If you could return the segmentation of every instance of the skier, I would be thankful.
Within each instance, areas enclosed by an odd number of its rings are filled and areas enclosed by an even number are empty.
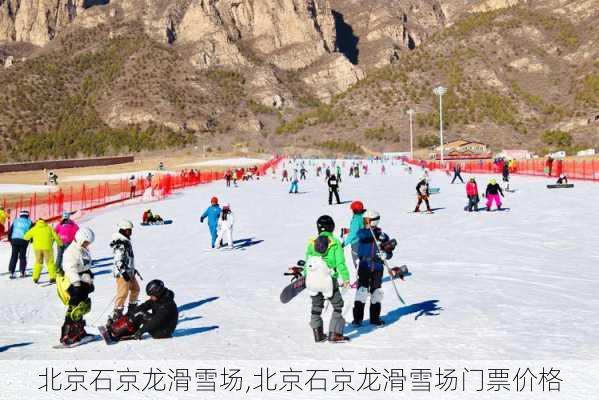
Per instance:
[[[358,243],[357,232],[364,227],[363,214],[364,216],[365,211],[363,203],[360,201],[353,201],[350,206],[353,214],[352,217],[349,230],[347,232],[343,242],[343,247],[350,245],[351,249],[352,260],[355,268],[359,267],[358,266]]]
[[[429,198],[430,194],[429,189],[428,179],[426,176],[422,176],[419,182],[416,187],[417,194],[418,200],[416,207],[414,211],[416,213],[420,212],[420,206],[424,200],[427,208],[427,212],[431,213],[433,212],[430,206],[429,202]]]
[[[360,176],[360,169],[358,164],[357,163],[354,167],[354,178],[359,178]]]
[[[306,267],[303,271],[306,281],[306,287],[311,293],[312,304],[310,325],[313,331],[315,342],[324,342],[327,338],[324,333],[322,314],[327,298],[333,307],[333,313],[330,319],[328,341],[333,342],[343,342],[350,339],[342,335],[345,323],[342,313],[344,304],[343,298],[339,290],[338,278],[343,279],[343,287],[348,288],[350,276],[346,266],[344,253],[340,242],[333,234],[335,224],[332,218],[326,214],[317,219],[317,228],[319,236],[309,242],[306,253]],[[322,267],[327,267],[324,272]]]
[[[157,214],[153,214],[150,208],[143,213],[142,218],[142,224],[146,225],[153,224],[159,224],[164,222],[161,216]]]
[[[221,248],[223,245],[222,243],[223,239],[226,239],[229,249],[233,249],[234,245],[233,234],[234,216],[232,212],[229,203],[223,206],[221,214],[218,221],[218,236],[216,242],[217,248]]]
[[[333,205],[332,204],[333,197],[334,195],[337,202],[337,204],[340,204],[340,199],[338,189],[339,191],[339,183],[338,179],[336,175],[331,175],[328,180],[327,182],[329,190],[329,198],[328,196],[329,205]]]
[[[221,209],[218,203],[218,198],[214,196],[211,199],[211,206],[208,207],[202,215],[199,222],[203,223],[206,218],[208,219],[208,225],[211,236],[211,246],[214,250],[217,236],[218,221],[221,213]]]
[[[358,272],[358,286],[353,311],[353,320],[352,325],[361,327],[364,316],[365,303],[370,293],[370,307],[369,312],[371,324],[378,326],[384,325],[384,321],[380,318],[382,305],[383,291],[381,288],[384,269],[383,255],[379,251],[377,242],[381,243],[380,247],[385,249],[384,256],[387,260],[391,258],[394,247],[389,237],[379,228],[380,214],[372,209],[364,213],[364,227],[357,232],[359,265]]]
[[[129,299],[127,313],[130,314],[134,311],[136,307],[140,289],[136,276],[138,272],[135,267],[135,259],[131,239],[133,228],[133,224],[128,220],[122,220],[118,225],[118,231],[113,235],[110,245],[113,251],[113,259],[114,265],[113,272],[116,282],[116,292],[113,314],[108,320],[107,325],[108,326],[124,314],[124,304]]]
[[[558,185],[564,184],[568,184],[568,180],[566,176],[563,174],[561,174],[556,182],[556,184],[560,184]]]
[[[452,180],[451,183],[453,185],[456,179],[460,179],[461,183],[465,183],[464,182],[461,176],[461,165],[458,163],[456,163],[453,168],[454,175]]]
[[[288,182],[289,180],[288,173],[287,169],[283,169],[282,176],[282,182],[285,181],[283,182]]]
[[[33,242],[33,246],[35,257],[32,276],[33,282],[37,284],[41,275],[44,262],[48,270],[49,280],[50,283],[54,283],[56,279],[56,272],[53,248],[54,242],[56,242],[57,246],[62,246],[62,242],[60,238],[56,233],[52,226],[48,225],[45,220],[40,218],[36,222],[34,226],[23,236],[24,240]]]
[[[306,180],[306,176],[307,170],[302,165],[302,168],[300,170],[300,179],[302,180]]]
[[[62,242],[62,246],[57,246],[57,251],[56,266],[59,271],[62,267],[63,254],[72,241],[74,240],[76,232],[79,230],[79,226],[72,220],[70,218],[70,214],[67,210],[62,213],[62,218],[60,222],[56,225],[55,230]]]
[[[299,181],[298,176],[298,172],[295,168],[293,176],[291,180],[291,185],[289,193],[293,193],[297,194],[298,192],[298,185]]]
[[[23,210],[19,213],[19,217],[14,220],[9,228],[8,235],[8,239],[10,242],[12,251],[9,266],[10,279],[14,279],[17,260],[19,260],[20,273],[20,277],[23,278],[27,275],[25,273],[27,262],[26,257],[27,253],[28,241],[24,239],[25,234],[28,232],[32,225],[32,221],[29,217],[29,211]]]
[[[336,168],[336,174],[338,182],[341,183],[342,179],[342,177],[341,166],[337,165]]]
[[[480,200],[479,193],[476,181],[474,177],[471,177],[469,181],[466,185],[466,192],[468,200],[468,204],[467,209],[470,213],[474,208],[474,211],[478,211],[478,204]]]
[[[146,293],[149,297],[149,299],[137,307],[134,313],[123,316],[113,322],[108,328],[108,332],[111,340],[116,341],[132,338],[140,341],[145,333],[149,333],[155,339],[171,338],[177,326],[179,316],[177,306],[174,300],[175,295],[172,290],[167,289],[161,280],[156,279],[149,282],[146,288]]]
[[[505,187],[509,192],[509,177],[510,173],[509,164],[508,162],[504,161],[502,169],[502,176],[503,182],[506,182],[506,187]]]
[[[327,167],[325,171],[325,176],[327,180],[329,179],[331,175],[331,171],[329,167]]]
[[[88,247],[94,242],[95,236],[93,231],[86,226],[77,231],[73,241],[64,253],[63,270],[58,272],[57,293],[63,303],[68,306],[61,332],[60,342],[66,345],[71,345],[80,341],[89,335],[85,330],[85,323],[84,316],[91,311],[91,300],[89,296],[94,290],[92,267],[92,257]]]
[[[492,205],[494,201],[498,210],[501,210],[501,205],[502,205],[500,197],[504,197],[503,191],[500,186],[495,179],[491,179],[486,189],[485,195],[487,199],[486,206],[487,204],[487,211],[491,211]]]
[[[130,198],[132,198],[135,196],[136,190],[136,180],[137,182],[135,175],[131,175],[129,179],[128,180],[130,188]]]
[[[225,173],[226,187],[230,187],[231,186],[232,176],[232,172],[229,168]]]

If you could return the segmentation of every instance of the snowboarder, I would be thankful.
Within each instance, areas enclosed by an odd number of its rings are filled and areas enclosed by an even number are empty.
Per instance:
[[[306,264],[303,273],[306,278],[306,288],[310,291],[312,303],[310,325],[313,331],[315,342],[324,342],[327,338],[324,333],[322,314],[326,300],[329,300],[333,308],[333,313],[330,319],[328,341],[333,342],[342,342],[350,340],[343,335],[345,323],[342,313],[344,304],[343,298],[339,290],[338,277],[342,279],[344,288],[349,288],[349,272],[346,267],[343,249],[340,242],[333,234],[335,224],[332,218],[326,214],[317,219],[317,228],[319,236],[309,242],[306,253]]]
[[[56,271],[54,257],[53,246],[56,241],[57,246],[62,246],[62,242],[60,238],[56,233],[52,226],[48,225],[45,220],[40,218],[36,222],[34,226],[24,235],[23,239],[27,241],[32,241],[35,257],[35,262],[33,268],[32,278],[34,283],[38,283],[45,262],[48,272],[50,283],[54,283],[56,279]]]
[[[59,273],[57,279],[57,293],[61,300],[67,307],[65,319],[61,329],[60,342],[65,345],[71,345],[80,341],[89,335],[85,330],[85,323],[84,316],[91,311],[91,300],[89,296],[94,290],[92,267],[92,257],[88,247],[94,242],[95,238],[94,232],[85,226],[77,231],[73,241],[64,253],[63,269]]]
[[[359,265],[358,270],[358,286],[355,299],[353,311],[353,320],[352,325],[361,327],[364,317],[365,303],[370,293],[370,305],[369,312],[371,324],[378,326],[384,325],[384,321],[380,318],[382,305],[383,291],[381,288],[384,269],[383,255],[379,251],[379,246],[377,242],[381,243],[380,247],[385,250],[384,256],[387,260],[391,258],[394,245],[387,234],[383,233],[379,226],[380,218],[380,214],[373,210],[369,210],[364,213],[364,227],[357,232]]]
[[[217,248],[221,248],[223,245],[222,241],[225,239],[228,245],[229,250],[234,248],[233,234],[234,216],[232,212],[229,204],[225,204],[222,209],[221,214],[218,221],[218,236],[216,242]]]
[[[160,215],[152,213],[151,209],[148,209],[143,213],[142,218],[142,224],[159,224],[164,222],[164,221]]]
[[[111,324],[108,328],[108,332],[112,341],[117,341],[129,338],[141,340],[145,332],[148,333],[155,339],[171,338],[177,326],[179,316],[177,306],[174,300],[175,295],[172,290],[167,289],[161,280],[156,279],[149,282],[146,287],[146,293],[149,297],[149,299],[137,307],[133,313],[123,316]]]
[[[556,184],[560,185],[563,184],[568,184],[568,180],[566,176],[563,174],[561,174],[556,182]]]
[[[119,318],[124,314],[124,309],[125,303],[128,298],[128,305],[127,314],[132,313],[136,307],[140,289],[136,276],[138,272],[135,266],[135,259],[131,239],[133,228],[132,222],[128,220],[122,220],[118,225],[118,231],[113,235],[110,245],[113,251],[113,263],[114,261],[113,275],[116,281],[116,292],[113,314],[108,320],[107,326]]]
[[[453,168],[454,175],[452,180],[451,183],[453,185],[456,179],[460,179],[461,183],[465,183],[464,182],[461,176],[461,165],[458,163],[456,163]]]
[[[338,179],[336,175],[331,175],[328,180],[327,182],[329,190],[329,198],[328,196],[329,205],[333,205],[332,204],[333,197],[334,195],[337,202],[337,204],[340,204],[339,189],[339,183]]]
[[[468,204],[467,209],[470,213],[474,208],[474,211],[478,211],[478,204],[480,200],[479,195],[478,187],[475,178],[471,177],[466,185],[466,192],[468,200]]]
[[[72,241],[74,240],[76,232],[79,230],[79,226],[72,220],[70,218],[71,214],[67,211],[62,212],[62,218],[60,222],[56,225],[55,230],[62,242],[62,245],[57,247],[57,251],[56,266],[59,271],[62,267],[63,254]]]
[[[8,240],[10,241],[12,250],[9,265],[10,278],[14,279],[17,260],[19,260],[20,273],[21,279],[27,275],[25,273],[27,262],[26,258],[29,241],[24,239],[25,234],[28,232],[32,225],[32,221],[29,217],[29,211],[23,210],[19,213],[19,217],[14,220],[9,228],[8,235]]]
[[[358,243],[357,232],[364,227],[363,214],[364,216],[365,211],[363,203],[360,201],[355,201],[351,203],[350,208],[353,214],[350,224],[350,228],[347,232],[343,242],[343,247],[350,245],[351,249],[352,260],[355,268],[358,269]]]
[[[491,179],[486,189],[485,196],[487,199],[486,206],[487,204],[487,211],[491,211],[492,205],[494,201],[498,210],[501,210],[502,203],[500,197],[504,197],[503,191],[500,186],[495,179]]]
[[[211,236],[211,247],[215,249],[215,245],[218,234],[217,230],[218,226],[218,221],[221,213],[221,209],[218,203],[218,198],[214,196],[211,199],[211,204],[205,211],[200,218],[200,222],[203,223],[206,218],[208,219],[208,225]]]
[[[299,181],[298,176],[298,172],[296,168],[294,171],[293,177],[291,179],[291,185],[289,193],[293,193],[297,194],[298,192],[298,185]]]
[[[432,213],[432,210],[429,203],[429,198],[430,194],[429,189],[428,179],[426,176],[422,176],[419,182],[416,187],[418,201],[416,207],[414,211],[416,213],[420,212],[420,206],[424,200],[427,208],[427,212]]]

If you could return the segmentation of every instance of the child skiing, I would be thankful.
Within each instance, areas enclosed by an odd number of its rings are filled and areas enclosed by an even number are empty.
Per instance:
[[[19,260],[20,273],[20,277],[23,278],[26,276],[26,268],[27,262],[26,258],[29,242],[23,238],[32,226],[32,222],[29,217],[29,211],[23,210],[19,213],[19,217],[14,220],[9,228],[8,235],[8,239],[11,244],[11,256],[9,266],[10,279],[14,279],[17,260]]]
[[[35,257],[32,276],[33,282],[37,284],[41,275],[42,269],[45,262],[48,272],[50,283],[54,283],[56,279],[56,271],[54,259],[53,245],[56,241],[57,246],[62,246],[62,242],[60,238],[56,233],[52,226],[48,225],[45,220],[40,218],[36,222],[34,226],[24,235],[23,239],[27,241],[32,241]]]
[[[91,302],[89,295],[94,291],[92,267],[92,257],[88,247],[94,242],[95,238],[94,232],[85,226],[77,231],[73,241],[64,252],[63,269],[59,272],[57,280],[57,293],[63,303],[68,306],[61,332],[60,342],[64,345],[72,345],[90,336],[85,330],[85,323],[84,316],[91,311]]]
[[[138,273],[135,267],[134,254],[131,241],[133,226],[130,220],[122,220],[118,225],[118,231],[113,236],[110,245],[113,251],[113,259],[114,265],[113,272],[116,282],[116,292],[113,315],[108,320],[107,326],[119,318],[124,314],[124,305],[128,298],[128,305],[127,314],[132,313],[136,307],[140,289],[136,276]]]
[[[232,212],[229,204],[223,205],[222,211],[220,217],[218,221],[218,236],[216,242],[217,248],[221,248],[223,245],[222,241],[225,239],[227,243],[229,249],[233,249],[234,245],[233,234],[234,216]]]
[[[462,182],[460,183],[464,183],[464,182],[461,175],[461,165],[458,163],[456,163],[453,168],[454,175],[452,180],[450,184],[454,184],[455,180],[458,179]]]
[[[358,231],[357,236],[359,241],[358,252],[359,261],[358,276],[358,286],[353,311],[353,320],[352,325],[357,326],[361,326],[364,318],[364,312],[366,300],[370,293],[370,307],[369,312],[371,324],[378,326],[384,325],[384,321],[380,318],[382,305],[383,292],[381,288],[384,267],[383,254],[380,254],[377,242],[381,243],[380,247],[385,250],[384,258],[389,259],[392,257],[392,252],[395,246],[388,236],[378,227],[380,220],[380,214],[373,210],[369,210],[364,213],[364,227]]]
[[[480,200],[479,195],[478,187],[475,178],[471,177],[466,185],[466,192],[468,200],[467,210],[471,213],[474,208],[474,211],[478,211],[478,204]]]
[[[504,197],[503,191],[500,186],[495,179],[491,179],[486,189],[485,195],[487,199],[486,206],[487,204],[487,211],[491,211],[492,205],[494,201],[498,210],[501,210],[502,203],[500,197]]]
[[[215,245],[218,234],[218,223],[221,212],[221,209],[218,203],[218,198],[214,196],[211,199],[211,204],[205,211],[200,218],[200,222],[203,223],[206,218],[208,219],[208,225],[211,236],[211,248],[215,249]]]
[[[428,179],[425,175],[420,180],[416,187],[417,194],[418,200],[416,207],[414,211],[416,213],[420,212],[420,206],[424,200],[426,205],[428,214],[433,212],[430,206],[429,201],[429,195],[430,197]]]
[[[333,313],[330,319],[328,341],[333,342],[344,342],[350,340],[343,333],[345,322],[342,313],[344,304],[342,295],[339,290],[338,277],[342,279],[344,288],[349,287],[349,272],[346,267],[343,249],[340,242],[333,234],[335,224],[332,218],[326,214],[317,219],[317,228],[319,236],[309,242],[306,253],[306,267],[303,271],[306,281],[306,288],[310,291],[312,303],[310,325],[313,331],[315,342],[322,342],[328,339],[324,332],[322,314],[326,300],[329,300],[333,308]]]
[[[79,230],[79,226],[75,222],[70,219],[70,214],[67,210],[62,213],[62,218],[60,222],[56,225],[55,230],[62,242],[62,246],[57,246],[57,253],[56,266],[59,271],[62,267],[63,255],[66,249],[70,244],[74,240],[76,232]]]
[[[289,193],[291,194],[292,193],[297,194],[298,192],[298,185],[299,181],[298,176],[298,172],[295,168],[293,176],[291,180],[291,185]]]

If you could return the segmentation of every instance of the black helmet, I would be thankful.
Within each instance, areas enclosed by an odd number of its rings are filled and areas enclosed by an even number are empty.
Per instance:
[[[166,289],[164,283],[160,280],[156,279],[149,282],[146,287],[146,292],[148,296],[152,296],[161,297],[165,291]]]
[[[333,218],[328,215],[324,215],[320,217],[319,217],[317,221],[317,228],[319,233],[326,231],[331,233],[333,232],[335,228],[335,224]]]

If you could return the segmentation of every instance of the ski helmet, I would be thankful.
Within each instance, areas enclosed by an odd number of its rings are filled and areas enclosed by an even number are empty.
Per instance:
[[[211,204],[214,205],[218,204],[218,198],[215,196],[214,195],[211,199]]]
[[[355,213],[361,213],[365,211],[363,203],[360,201],[353,201],[350,206],[351,210]]]
[[[22,210],[21,212],[20,210],[19,216],[22,217],[26,217],[28,218],[30,214],[28,210]]]
[[[370,221],[370,225],[374,227],[378,226],[380,219],[380,215],[377,211],[371,210],[367,210],[362,218],[367,219]]]
[[[335,228],[335,224],[333,218],[328,215],[324,215],[320,217],[319,217],[317,221],[317,228],[319,233],[326,231],[327,232],[333,232]]]
[[[63,211],[62,215],[62,219],[65,220],[65,219],[69,219],[71,214],[67,211]]]
[[[164,293],[166,289],[164,284],[162,280],[154,279],[147,284],[146,288],[146,292],[148,296],[152,296],[161,297]]]
[[[133,228],[133,223],[129,220],[124,219],[120,221],[118,225],[119,230],[132,230]]]
[[[95,235],[94,233],[90,228],[86,227],[82,227],[76,232],[75,236],[75,240],[78,244],[82,245],[83,243],[88,242],[89,244],[93,243],[95,239]]]

